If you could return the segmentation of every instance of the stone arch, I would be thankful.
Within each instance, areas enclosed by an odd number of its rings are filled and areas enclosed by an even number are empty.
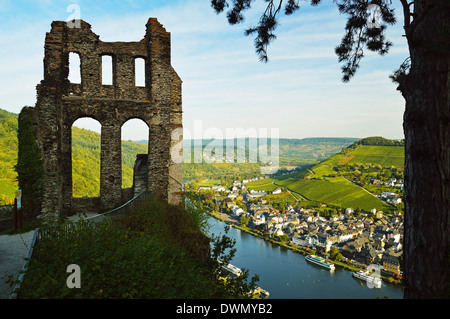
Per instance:
[[[100,169],[101,139],[101,123],[92,117],[81,117],[74,121],[71,127],[72,143],[71,151],[72,169],[72,197],[76,198],[85,197],[99,197],[100,193]],[[79,132],[83,135],[78,136]]]
[[[121,126],[122,152],[122,192],[133,192],[133,196],[146,189],[148,176],[148,163],[149,143],[148,143],[150,132],[149,123],[138,117],[132,117],[123,122]],[[146,140],[148,144],[141,143],[137,144],[128,142],[133,141],[144,141]],[[130,188],[133,190],[126,190]]]

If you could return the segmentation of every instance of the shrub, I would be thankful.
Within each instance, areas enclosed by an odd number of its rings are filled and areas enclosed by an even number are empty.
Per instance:
[[[233,257],[233,242],[227,236],[212,239],[213,249],[210,255],[210,241],[201,230],[204,225],[205,218],[198,216],[199,212],[186,210],[181,207],[170,206],[157,200],[153,200],[133,206],[133,210],[125,217],[111,219],[101,223],[84,220],[62,224],[49,229],[36,247],[34,256],[29,263],[28,269],[18,293],[18,298],[112,298],[116,299],[131,298],[153,298],[164,299],[181,298],[248,298],[247,292],[255,285],[256,277],[248,284],[248,271],[244,270],[244,276],[224,281],[219,278],[225,276],[216,258],[227,261]],[[78,264],[81,270],[81,289],[69,289],[65,283],[70,274],[65,271],[70,264]]]

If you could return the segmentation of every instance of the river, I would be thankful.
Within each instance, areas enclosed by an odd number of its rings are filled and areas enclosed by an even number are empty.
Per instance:
[[[250,277],[257,273],[260,277],[258,285],[270,293],[270,299],[371,299],[387,297],[391,299],[403,299],[403,289],[383,282],[381,288],[369,288],[366,283],[353,277],[351,272],[338,267],[333,271],[309,263],[305,260],[303,255],[256,237],[232,227],[228,232],[228,236],[236,240],[236,254],[231,263],[240,268],[249,269]],[[211,226],[208,233],[218,235],[223,232],[226,224],[211,217],[209,221]]]

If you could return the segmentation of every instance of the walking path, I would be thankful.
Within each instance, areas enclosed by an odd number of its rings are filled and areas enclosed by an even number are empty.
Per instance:
[[[1,235],[0,238],[0,299],[8,299],[13,289],[7,281],[10,279],[13,280],[17,280],[20,271],[21,271],[28,253],[34,233],[34,230],[26,233],[13,235]]]
[[[13,280],[17,280],[22,269],[26,258],[28,255],[29,250],[34,234],[34,230],[26,233],[11,235],[0,235],[0,299],[7,299],[10,297],[13,287],[7,282],[9,279]],[[72,216],[68,219],[75,221],[81,217],[81,214]],[[87,213],[86,217],[97,215],[97,213]]]

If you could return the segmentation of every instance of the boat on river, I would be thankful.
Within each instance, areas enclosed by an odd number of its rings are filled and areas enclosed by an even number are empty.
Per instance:
[[[306,260],[314,264],[321,266],[330,270],[334,270],[335,268],[334,264],[331,263],[326,261],[324,258],[314,255],[309,255],[305,257]]]
[[[234,275],[238,277],[242,274],[242,270],[239,268],[231,264],[226,264],[228,265],[222,265],[221,267],[225,270]]]
[[[362,271],[352,273],[352,276],[361,280],[366,281],[367,284],[369,288],[374,288],[372,287],[379,288],[380,288],[382,282],[380,278],[372,276],[366,271],[364,271],[360,270]]]
[[[225,265],[220,259],[219,261],[222,265],[221,267],[229,273],[237,277],[241,276],[243,272],[242,271],[241,269],[229,263]],[[258,286],[256,286],[254,290],[250,291],[250,295],[261,298],[268,298],[270,294],[269,293],[269,292],[265,290]]]

